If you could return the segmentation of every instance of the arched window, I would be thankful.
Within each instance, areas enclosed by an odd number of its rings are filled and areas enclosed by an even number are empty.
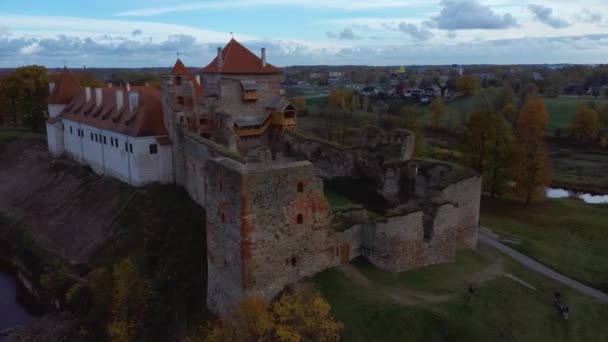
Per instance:
[[[302,182],[299,182],[297,185],[297,191],[300,193],[302,193],[304,189],[304,186]]]
[[[297,218],[297,222],[298,224],[302,224],[303,222],[303,216],[302,214],[298,214]]]

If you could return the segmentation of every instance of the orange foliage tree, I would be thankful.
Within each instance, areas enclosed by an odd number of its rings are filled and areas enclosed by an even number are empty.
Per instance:
[[[526,101],[519,115],[517,129],[517,140],[513,152],[512,177],[515,184],[515,194],[524,199],[527,207],[533,201],[544,198],[545,189],[550,182],[550,173],[546,148],[543,139],[545,130],[549,122],[549,115],[542,99],[532,98]]]

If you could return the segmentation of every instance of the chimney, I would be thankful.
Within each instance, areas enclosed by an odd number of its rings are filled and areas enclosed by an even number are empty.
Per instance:
[[[196,78],[196,83],[199,85],[201,85],[201,80],[200,75],[196,75],[195,80]]]
[[[217,58],[218,68],[220,68],[222,66],[223,62],[222,52],[222,48],[218,47],[217,50]]]
[[[49,82],[49,93],[52,93],[55,88],[56,84],[53,82]]]
[[[124,103],[123,91],[121,90],[117,90],[115,91],[116,97],[116,107],[119,112],[122,108]]]
[[[265,67],[266,67],[266,48],[262,48],[261,51],[262,66]]]
[[[137,107],[139,100],[139,93],[134,91],[133,92],[129,92],[129,108],[130,112],[134,112],[132,111]]]
[[[96,88],[95,90],[95,94],[96,106],[100,106],[102,102],[102,89],[100,88]]]
[[[87,102],[91,100],[91,89],[90,87],[86,87],[84,88],[85,94],[85,101]]]

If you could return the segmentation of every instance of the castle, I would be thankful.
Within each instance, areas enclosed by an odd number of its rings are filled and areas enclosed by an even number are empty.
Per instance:
[[[397,272],[454,260],[456,251],[476,247],[481,180],[475,172],[455,165],[412,158],[414,135],[404,130],[386,132],[373,126],[362,129],[356,140],[345,146],[304,135],[297,131],[297,108],[281,94],[281,70],[267,62],[265,49],[257,56],[233,39],[221,50],[212,62],[193,76],[178,58],[169,76],[163,78],[161,92],[149,86],[112,86],[96,89],[82,88],[67,68],[62,71],[59,82],[49,85],[47,132],[49,151],[53,157],[64,156],[90,166],[95,173],[117,178],[136,187],[155,182],[181,184],[206,211],[208,277],[207,306],[213,312],[223,315],[245,297],[256,296],[270,300],[287,285],[362,256],[381,269]],[[349,205],[331,205],[327,200],[335,191],[354,200]]]

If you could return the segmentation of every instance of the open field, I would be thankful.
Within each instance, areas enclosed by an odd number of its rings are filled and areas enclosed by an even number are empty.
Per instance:
[[[456,263],[430,267],[420,270],[396,274],[379,270],[360,258],[349,265],[323,272],[314,277],[312,281],[329,303],[336,318],[345,324],[343,341],[608,341],[608,327],[603,323],[608,311],[608,306],[597,303],[590,298],[570,290],[526,270],[507,257],[481,246],[479,251],[467,251],[459,253]],[[560,291],[571,311],[571,319],[567,322],[560,318],[552,304],[554,291]],[[466,291],[471,283],[475,288],[474,294],[470,299]],[[535,290],[526,286],[531,285]]]
[[[605,292],[608,292],[608,228],[608,205],[593,205],[569,199],[559,200],[549,200],[526,208],[519,202],[512,200],[483,198],[482,202],[481,223],[502,236],[521,241],[521,244],[514,244],[510,246],[564,274]]]
[[[552,178],[555,187],[580,188],[587,192],[608,192],[608,173],[606,173],[606,165],[608,165],[608,151],[597,148],[581,147],[577,147],[567,143],[566,144],[549,142],[548,146],[551,164]]]
[[[602,99],[596,100],[588,98],[545,98],[544,100],[548,111],[549,111],[551,118],[550,122],[547,128],[547,132],[551,135],[553,135],[556,129],[566,130],[570,129],[572,119],[579,105],[590,101],[595,103],[598,108],[608,104],[608,100],[604,100]]]

